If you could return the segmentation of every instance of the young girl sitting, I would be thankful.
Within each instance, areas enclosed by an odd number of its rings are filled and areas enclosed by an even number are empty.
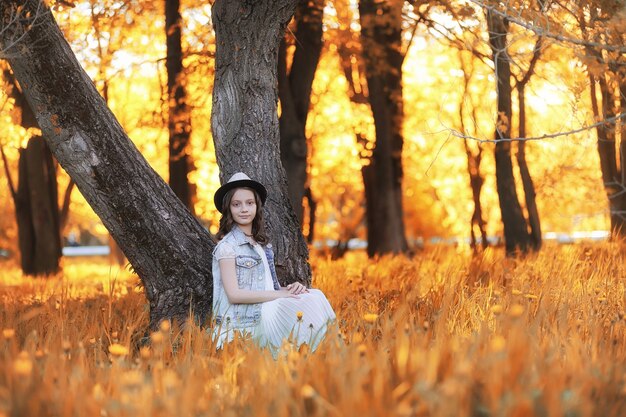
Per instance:
[[[250,336],[261,346],[270,348],[275,357],[284,339],[288,339],[297,346],[307,342],[313,351],[325,335],[328,323],[336,318],[335,314],[327,299],[321,291],[307,288],[298,282],[281,287],[276,276],[273,251],[264,230],[262,208],[268,193],[262,184],[250,179],[245,173],[236,173],[216,191],[214,198],[216,208],[222,213],[218,235],[219,241],[213,252],[213,311],[215,322],[214,335],[217,339],[217,347],[221,348],[224,342],[231,341],[236,331],[245,336]]]

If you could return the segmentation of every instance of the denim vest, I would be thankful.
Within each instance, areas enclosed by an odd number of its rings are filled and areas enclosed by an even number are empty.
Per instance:
[[[213,277],[213,313],[216,325],[228,328],[242,329],[255,326],[259,323],[261,316],[261,303],[249,304],[230,304],[224,289],[220,273],[219,262],[215,257],[215,253],[222,244],[227,243],[235,250],[236,276],[239,288],[254,291],[265,290],[265,270],[262,260],[239,227],[235,225],[232,229],[216,246],[213,251],[212,273]],[[271,243],[263,247],[268,262],[274,289],[279,291],[280,287],[277,279],[274,262],[274,256]]]

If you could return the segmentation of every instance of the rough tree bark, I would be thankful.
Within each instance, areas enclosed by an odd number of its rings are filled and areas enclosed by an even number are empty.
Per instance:
[[[322,25],[325,0],[300,1],[295,14],[296,27],[294,35],[295,39],[295,50],[289,71],[287,63],[286,42],[284,38],[280,45],[278,64],[278,82],[281,107],[280,126],[280,145],[281,159],[288,181],[288,195],[298,220],[302,225],[304,216],[302,203],[305,196],[307,177],[307,140],[305,131],[313,82],[323,44],[322,39],[323,32]]]
[[[367,210],[368,256],[380,254],[405,252],[408,248],[405,233],[402,203],[402,155],[403,137],[401,132],[403,120],[402,71],[403,55],[401,45],[402,27],[402,2],[378,2],[374,0],[360,0],[359,7],[361,26],[362,52],[365,65],[369,100],[375,124],[376,139],[371,159],[363,168],[363,173]]]
[[[76,59],[47,6],[40,0],[3,0],[0,4],[0,49],[10,64],[38,121],[51,150],[61,165],[75,181],[78,188],[123,250],[142,281],[150,307],[150,322],[152,329],[164,318],[186,319],[191,310],[202,320],[210,314],[212,289],[211,276],[211,250],[214,244],[209,234],[184,206],[167,185],[147,163],[125,133]]]
[[[281,163],[279,149],[279,125],[277,113],[277,73],[279,44],[287,24],[293,15],[297,0],[280,0],[251,2],[244,0],[217,0],[213,5],[212,14],[216,37],[215,83],[213,97],[212,128],[221,180],[226,181],[234,172],[241,171],[264,184],[269,191],[264,213],[271,240],[275,248],[277,273],[282,284],[296,281],[311,284],[311,271],[308,262],[308,249],[287,194],[287,181]]]
[[[189,143],[191,132],[191,121],[190,110],[186,100],[186,94],[184,82],[183,57],[181,39],[181,29],[182,20],[179,9],[180,5],[180,0],[165,0],[165,19],[166,43],[167,49],[166,64],[168,84],[168,120],[169,142],[169,185],[186,207],[193,213],[194,209],[194,194],[188,178],[191,167],[191,158],[189,152]]]
[[[505,139],[495,144],[496,179],[499,201],[504,230],[505,247],[507,254],[511,255],[518,251],[527,252],[529,244],[529,237],[527,229],[527,224],[522,211],[517,194],[513,172],[513,166],[511,156],[511,129],[512,111],[510,58],[507,51],[507,45],[508,21],[487,10],[487,18],[489,34],[489,41],[492,51],[497,83],[497,101],[498,117],[495,132],[495,139]]]

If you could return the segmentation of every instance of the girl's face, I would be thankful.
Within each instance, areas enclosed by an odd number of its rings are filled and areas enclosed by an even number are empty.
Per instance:
[[[254,193],[250,190],[241,188],[236,190],[230,202],[230,211],[233,219],[238,225],[242,226],[251,225],[256,215],[257,207]]]

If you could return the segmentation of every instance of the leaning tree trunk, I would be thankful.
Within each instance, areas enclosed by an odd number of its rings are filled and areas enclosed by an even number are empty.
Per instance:
[[[325,0],[300,1],[295,15],[296,25],[294,36],[296,40],[294,53],[290,69],[287,72],[287,62],[286,43],[283,38],[279,51],[278,72],[279,95],[281,104],[280,131],[280,145],[281,159],[288,181],[288,193],[292,205],[299,222],[303,223],[303,203],[307,180],[307,140],[305,131],[313,82],[322,48],[322,29],[323,11]]]
[[[360,0],[359,7],[361,26],[362,50],[365,65],[370,104],[375,124],[376,140],[369,163],[363,167],[363,174],[367,213],[368,256],[407,251],[402,204],[402,154],[403,138],[402,134],[403,114],[402,79],[401,24],[401,4],[387,4],[369,0]]]
[[[61,244],[57,184],[54,164],[50,150],[41,136],[32,136],[26,148],[20,150],[18,185],[16,196],[16,217],[18,225],[18,238],[21,257],[21,263],[22,271],[28,275],[40,275],[53,274],[59,271],[59,261],[62,254]]]
[[[216,0],[213,6],[212,15],[216,38],[215,82],[213,95],[212,130],[222,183],[234,173],[241,171],[264,184],[268,188],[265,216],[271,240],[275,248],[277,273],[282,284],[297,281],[310,285],[311,271],[308,262],[309,253],[296,216],[287,196],[287,181],[281,163],[279,149],[279,125],[277,113],[277,73],[279,44],[287,24],[294,12],[297,0],[272,0],[251,2],[243,0]]]
[[[527,224],[522,211],[517,194],[513,172],[513,166],[511,156],[511,128],[512,112],[510,59],[508,55],[506,38],[508,31],[508,21],[499,16],[488,11],[487,17],[489,32],[489,40],[492,51],[497,81],[497,104],[498,116],[495,137],[498,141],[495,146],[496,180],[501,213],[504,229],[504,235],[506,252],[510,255],[518,251],[527,252],[529,243],[529,237],[527,229]]]
[[[191,121],[190,110],[186,100],[186,94],[184,82],[183,59],[181,40],[181,27],[182,21],[179,9],[180,5],[180,0],[165,0],[165,14],[166,22],[165,26],[167,51],[166,62],[168,85],[168,120],[169,142],[169,184],[174,192],[190,211],[194,213],[193,200],[193,192],[188,177],[191,166],[189,150],[189,144],[191,132]]]
[[[31,106],[36,112],[37,120],[54,155],[75,182],[78,188],[122,249],[142,281],[150,306],[150,324],[153,329],[162,319],[171,318],[184,319],[193,311],[200,319],[205,319],[211,311],[211,250],[214,244],[208,232],[189,212],[166,184],[148,164],[127,136],[76,59],[47,6],[40,0],[3,0],[0,4],[0,49],[5,54]]]

